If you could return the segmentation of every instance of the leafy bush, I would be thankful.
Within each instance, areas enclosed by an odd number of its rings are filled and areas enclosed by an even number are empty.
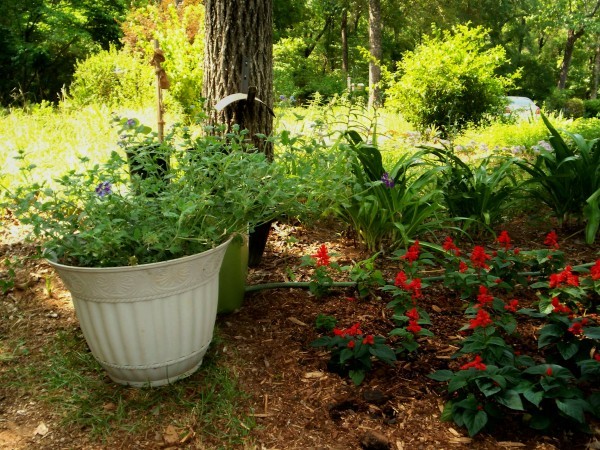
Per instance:
[[[450,215],[453,217],[466,219],[473,222],[477,228],[489,228],[499,223],[503,214],[510,205],[517,186],[517,182],[512,170],[515,158],[488,156],[481,159],[477,165],[471,165],[464,162],[450,149],[441,150],[430,147],[431,153],[438,157],[443,164],[444,169],[441,173],[443,198]],[[463,228],[469,227],[468,221]]]
[[[480,27],[457,26],[453,30],[453,34],[447,31],[432,37],[425,37],[423,43],[412,52],[405,53],[397,74],[399,78],[387,91],[389,98],[387,105],[400,110],[406,119],[423,128],[434,125],[447,133],[464,128],[467,124],[483,122],[486,113],[494,113],[501,109],[505,89],[513,84],[511,79],[497,76],[495,72],[505,59],[505,52],[500,46],[486,50],[486,31]]]
[[[273,53],[274,65],[273,69],[274,87],[276,96],[282,95],[293,96],[302,101],[309,99],[317,92],[327,98],[343,92],[346,88],[346,80],[341,71],[325,72],[321,63],[313,53],[308,58],[304,54],[306,44],[301,38],[285,38],[274,44]]]
[[[583,100],[578,98],[571,98],[566,100],[563,106],[563,112],[566,117],[571,118],[579,118],[584,116],[585,109]]]
[[[600,99],[595,99],[593,100],[584,100],[584,117],[589,118],[591,118],[600,117]]]
[[[113,46],[108,50],[103,50],[76,64],[74,78],[69,90],[71,101],[77,106],[96,104],[103,104],[113,106],[123,106],[127,105],[136,106],[146,105],[154,100],[155,92],[155,80],[153,68],[141,58],[124,50],[118,50]]]
[[[529,194],[551,208],[560,223],[572,216],[579,219],[583,217],[586,221],[585,234],[586,242],[590,244],[594,242],[600,223],[600,138],[585,140],[581,135],[565,132],[570,139],[570,144],[566,143],[558,132],[550,123],[546,117],[541,116],[551,133],[550,141],[551,149],[540,148],[540,153],[534,162],[524,160],[517,163],[532,177],[524,183],[534,187],[528,190]]]
[[[407,245],[411,239],[423,233],[438,229],[446,224],[438,217],[441,207],[438,201],[440,192],[432,182],[440,168],[431,168],[418,173],[410,173],[412,169],[419,168],[425,165],[423,158],[425,151],[418,152],[412,155],[404,155],[399,158],[393,168],[388,172],[384,169],[381,154],[378,147],[364,143],[357,132],[350,131],[346,134],[350,142],[350,147],[353,153],[352,168],[353,178],[349,179],[350,197],[335,208],[338,215],[353,227],[361,241],[372,251],[380,251],[383,244],[392,249],[402,244]]]

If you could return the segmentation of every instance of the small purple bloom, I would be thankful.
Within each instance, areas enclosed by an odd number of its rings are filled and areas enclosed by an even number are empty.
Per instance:
[[[95,189],[96,194],[101,198],[102,198],[112,193],[111,183],[107,181],[105,181],[98,184],[98,185]]]
[[[279,99],[281,100],[279,101],[284,101],[286,100],[286,96],[284,95],[280,95]]]
[[[136,125],[136,120],[134,119],[128,119],[126,123],[127,126],[131,128],[135,127]]]
[[[391,189],[392,188],[395,186],[395,182],[394,181],[389,175],[387,172],[384,172],[381,178],[381,180],[386,187]]]

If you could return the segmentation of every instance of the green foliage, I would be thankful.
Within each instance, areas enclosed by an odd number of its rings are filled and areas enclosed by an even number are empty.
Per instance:
[[[580,118],[584,116],[585,110],[584,101],[579,98],[568,98],[563,105],[562,111],[567,118]]]
[[[374,359],[393,365],[396,360],[396,355],[393,349],[388,346],[384,337],[364,333],[360,328],[361,324],[357,323],[346,329],[333,328],[333,336],[322,336],[311,343],[311,347],[325,347],[331,354],[328,364],[329,370],[344,376],[348,375],[356,385],[360,385],[364,379],[368,371],[371,370]]]
[[[550,142],[552,149],[541,148],[540,153],[534,162],[524,160],[517,163],[532,177],[526,181],[526,185],[534,186],[528,193],[534,198],[551,208],[557,219],[561,222],[571,216],[578,218],[585,218],[586,222],[585,231],[586,242],[590,244],[594,242],[600,223],[600,144],[598,138],[591,140],[585,140],[581,135],[565,132],[570,140],[569,145],[551,124],[546,117],[541,116],[551,133]]]
[[[595,99],[593,100],[584,100],[584,117],[589,118],[596,118],[600,117],[600,99]]]
[[[350,197],[334,208],[337,214],[353,227],[361,241],[372,251],[378,251],[385,247],[391,249],[407,243],[416,236],[440,228],[445,225],[438,215],[440,208],[438,198],[440,193],[432,182],[440,168],[432,168],[416,173],[411,173],[414,169],[424,167],[423,157],[425,152],[418,152],[412,155],[402,155],[389,172],[384,169],[381,154],[378,147],[364,143],[357,132],[351,130],[346,133],[353,153],[352,166],[353,177],[347,182],[351,191]]]
[[[444,32],[433,37],[425,37],[423,43],[412,52],[407,52],[399,66],[398,81],[392,84],[387,93],[389,97],[388,105],[399,110],[409,121],[422,128],[434,126],[443,130],[445,134],[462,129],[469,124],[482,122],[486,114],[496,112],[500,109],[505,89],[513,84],[511,79],[497,76],[495,71],[504,61],[506,52],[500,47],[486,49],[486,31],[480,27],[456,26],[452,32]]]
[[[512,169],[516,159],[499,156],[488,156],[480,159],[477,164],[472,162],[467,164],[457,156],[452,148],[441,149],[433,148],[427,149],[440,160],[444,169],[441,173],[441,188],[445,205],[451,217],[466,219],[463,229],[473,225],[480,230],[485,228],[490,229],[501,221],[505,212],[514,200],[514,195],[516,191],[516,180]]]
[[[70,83],[76,61],[85,57],[101,48],[107,48],[110,42],[117,42],[120,35],[118,22],[126,8],[126,2],[122,0],[112,0],[56,2],[47,0],[33,0],[25,2],[15,2],[5,1],[1,3],[3,13],[0,19],[0,64],[3,74],[0,80],[0,104],[26,104],[30,102],[57,101],[62,88]]]
[[[245,132],[229,134],[227,143],[215,137],[197,138],[184,134],[179,142],[172,135],[164,143],[148,147],[146,133],[138,145],[137,134],[146,130],[134,119],[123,119],[120,123],[126,151],[137,151],[131,158],[115,151],[104,164],[91,164],[85,156],[80,159],[80,166],[57,178],[58,188],[52,188],[36,182],[21,186],[9,193],[9,203],[23,223],[32,225],[32,234],[42,241],[48,256],[66,264],[90,267],[133,265],[171,259],[209,249],[226,240],[229,235],[268,221],[288,210],[281,201],[295,192],[293,181],[286,177],[277,164],[270,164],[262,152],[245,152],[243,142]],[[22,167],[26,174],[36,169],[33,164]],[[136,170],[127,170],[132,158]],[[289,203],[295,207],[296,200]]]
[[[301,101],[305,101],[313,97],[316,92],[326,98],[342,93],[346,87],[346,81],[341,71],[325,71],[317,56],[313,54],[307,57],[304,52],[306,45],[301,38],[285,38],[274,44],[273,55],[274,64],[273,71],[275,96],[283,95],[292,96]]]
[[[72,83],[69,90],[70,100],[75,107],[96,104],[101,104],[109,106],[121,106],[130,105],[134,107],[151,104],[155,101],[156,91],[156,80],[152,66],[145,60],[125,50],[118,50],[112,45],[109,50],[103,50],[77,63]]]

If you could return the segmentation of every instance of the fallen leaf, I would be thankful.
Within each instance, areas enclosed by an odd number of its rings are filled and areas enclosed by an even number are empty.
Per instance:
[[[502,447],[525,447],[525,444],[519,442],[505,441],[500,441],[502,442],[498,442],[498,445]]]
[[[177,430],[174,426],[170,425],[168,425],[163,435],[163,439],[164,443],[168,446],[175,445],[179,443],[179,434]]]
[[[304,326],[308,326],[307,324],[294,317],[288,317],[287,320],[298,325]]]
[[[436,305],[432,305],[432,309],[436,312],[439,313],[443,312],[441,311],[443,310]]]
[[[33,434],[34,436],[38,435],[43,436],[45,436],[49,431],[48,427],[47,427],[43,422],[38,425]]]
[[[311,378],[321,378],[325,376],[326,375],[322,372],[318,371],[314,372],[309,372],[304,374],[303,377],[308,379]]]

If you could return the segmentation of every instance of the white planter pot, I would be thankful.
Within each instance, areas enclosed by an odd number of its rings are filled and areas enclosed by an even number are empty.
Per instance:
[[[218,298],[219,272],[224,255],[230,240],[216,248],[199,254],[163,262],[126,267],[100,268],[83,268],[64,265],[49,261],[70,291],[80,325],[91,352],[115,382],[138,387],[165,385],[190,375],[199,367],[212,339],[217,310]]]

